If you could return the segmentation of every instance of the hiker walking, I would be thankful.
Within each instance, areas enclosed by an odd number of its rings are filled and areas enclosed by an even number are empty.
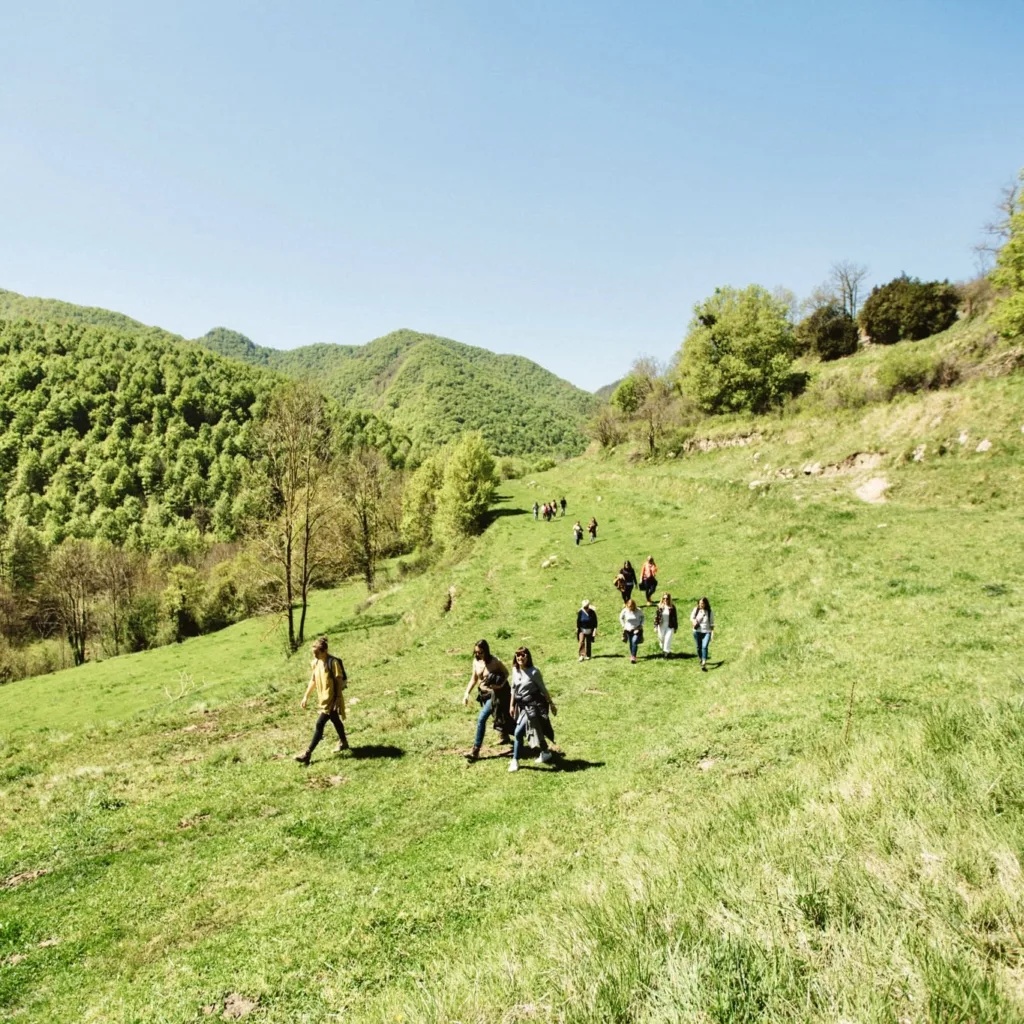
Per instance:
[[[578,520],[574,523],[573,532],[576,546],[580,545],[583,534],[583,528],[580,521]]]
[[[491,654],[488,642],[480,639],[475,645],[471,677],[463,698],[463,706],[468,705],[470,695],[475,686],[478,690],[477,700],[482,706],[478,716],[474,743],[468,759],[477,760],[483,742],[487,719],[493,715],[493,726],[501,735],[501,743],[508,743],[513,726],[510,704],[509,673],[503,663]]]
[[[644,612],[638,608],[634,600],[628,599],[620,613],[619,620],[623,630],[623,641],[628,643],[631,663],[635,664],[637,660],[637,653],[639,645],[643,643]]]
[[[519,769],[519,753],[527,732],[531,731],[536,735],[540,752],[536,762],[543,764],[551,761],[552,755],[548,748],[548,740],[554,741],[554,733],[549,716],[557,713],[557,709],[547,690],[540,672],[533,664],[531,653],[528,648],[522,647],[515,652],[512,674],[512,712],[515,719],[512,758],[508,770],[513,773]]]
[[[598,619],[596,611],[588,600],[584,599],[580,610],[577,614],[576,623],[578,646],[579,661],[590,660],[593,639],[596,634],[598,623]]]
[[[626,560],[612,583],[620,592],[625,605],[631,598],[632,591],[636,585],[636,579],[635,572],[629,560]]]
[[[702,595],[691,614],[691,619],[695,641],[702,671],[707,671],[706,665],[708,654],[709,645],[714,633],[714,617],[708,598]]]
[[[539,518],[540,506],[536,500],[535,500],[532,507],[532,511],[536,522]]]
[[[338,752],[349,748],[343,722],[345,711],[343,691],[347,684],[347,676],[341,659],[328,654],[327,636],[322,636],[312,644],[311,677],[300,706],[305,709],[310,696],[315,689],[317,693],[319,713],[312,738],[305,752],[294,757],[301,765],[309,765],[312,753],[322,739],[325,727],[328,721],[332,723],[339,737]]]
[[[648,557],[641,570],[640,590],[644,593],[648,604],[652,604],[652,597],[657,588],[657,567],[653,555]]]
[[[561,514],[563,518],[566,514],[567,503],[566,499],[563,495],[560,500]]]
[[[596,518],[592,517],[591,518],[587,528],[590,538],[590,543],[593,543],[596,539],[597,535],[598,525]]]
[[[671,653],[671,644],[674,633],[678,627],[677,611],[670,594],[666,592],[657,608],[655,615],[655,624],[660,648],[667,659]]]

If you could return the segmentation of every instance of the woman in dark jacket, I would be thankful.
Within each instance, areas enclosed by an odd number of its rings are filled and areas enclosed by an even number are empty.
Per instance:
[[[622,595],[623,604],[625,604],[630,600],[632,592],[637,582],[635,572],[629,560],[626,560],[618,574],[615,581],[615,585]]]
[[[577,613],[576,626],[578,645],[579,661],[590,660],[593,639],[596,634],[598,622],[597,613],[588,600],[583,600],[581,610]]]
[[[665,593],[656,611],[655,618],[655,623],[659,644],[666,658],[670,656],[672,638],[678,627],[677,610],[669,593]]]

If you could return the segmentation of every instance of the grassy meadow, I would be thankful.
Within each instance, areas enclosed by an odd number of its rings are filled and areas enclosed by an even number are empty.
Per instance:
[[[1024,1017],[1024,689],[1020,639],[1024,626],[1024,382],[1017,375],[824,418],[760,421],[753,443],[642,465],[621,454],[577,458],[535,478],[507,483],[486,534],[423,575],[393,579],[369,605],[358,585],[315,595],[310,634],[326,631],[349,671],[349,754],[335,755],[330,730],[307,770],[290,760],[307,742],[315,714],[299,710],[308,656],[285,657],[275,623],[256,619],[183,644],[0,687],[0,1020],[189,1022],[201,1020],[427,1022],[952,1022],[1017,1021]],[[563,759],[508,775],[505,747],[467,764],[477,704],[461,707],[473,644],[484,636],[506,662],[520,642],[530,646],[560,709],[554,724]],[[679,630],[674,659],[656,657],[651,609],[640,663],[631,667],[618,631],[614,570],[653,553],[685,619],[697,596],[709,595],[718,624],[707,675],[699,672],[688,630]],[[573,620],[582,597],[595,601],[602,624],[591,663],[577,663]],[[550,524],[533,521],[530,505],[565,493],[570,514]],[[571,523],[598,516],[599,542],[573,546]],[[854,492],[870,478],[888,483],[885,503],[864,502]]]

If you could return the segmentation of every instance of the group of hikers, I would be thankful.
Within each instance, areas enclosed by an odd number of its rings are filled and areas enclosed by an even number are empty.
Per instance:
[[[479,759],[489,718],[504,744],[512,744],[511,773],[520,769],[520,755],[526,744],[540,749],[536,762],[544,764],[551,762],[554,733],[550,718],[558,712],[528,647],[520,647],[514,653],[511,673],[493,653],[486,638],[474,644],[471,675],[462,700],[466,707],[475,689],[479,705],[474,741],[468,757],[471,762]],[[312,646],[311,676],[300,706],[304,709],[315,690],[319,713],[308,748],[294,759],[307,766],[330,721],[339,737],[336,753],[349,748],[344,726],[347,677],[342,660],[328,653],[328,638],[321,636]],[[627,643],[631,664],[636,664],[639,647],[644,641],[645,614],[631,595],[638,586],[650,607],[658,585],[658,568],[652,555],[642,565],[639,582],[631,562],[626,560],[612,582],[624,601],[619,616],[623,642]],[[708,598],[702,595],[689,615],[701,670],[706,672],[709,646],[714,633],[714,617]],[[654,620],[658,646],[664,658],[670,657],[673,637],[678,628],[678,613],[670,593],[665,592],[656,608]],[[598,626],[597,610],[589,600],[584,599],[575,619],[579,662],[590,660]],[[543,505],[546,520],[555,516],[555,502]],[[583,533],[579,520],[573,528],[577,546]],[[592,541],[596,538],[597,524],[593,517],[588,528]],[[536,502],[533,509],[536,519],[541,508]],[[566,500],[562,497],[560,506],[564,517]]]
[[[542,505],[535,500],[532,509],[535,520],[543,517],[545,521],[549,522],[556,517],[560,508],[562,517],[566,515],[567,503],[565,496],[556,501],[546,502]]]
[[[590,537],[590,543],[596,542],[598,525],[596,518],[592,516],[587,527],[587,531]],[[573,535],[576,546],[580,545],[584,531],[580,519],[573,524]]]

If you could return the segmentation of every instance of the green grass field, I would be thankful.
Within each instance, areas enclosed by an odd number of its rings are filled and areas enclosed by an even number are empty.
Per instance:
[[[289,760],[306,743],[315,715],[298,709],[308,661],[285,658],[272,622],[252,621],[182,644],[0,688],[0,1017],[16,1021],[192,1021],[244,1015],[251,1021],[479,1022],[1018,1021],[1024,1016],[1024,724],[1023,380],[1010,376],[825,420],[764,421],[760,442],[648,465],[589,455],[537,477],[504,485],[497,517],[481,539],[424,575],[394,582],[368,607],[359,586],[315,595],[311,634],[325,629],[348,667],[350,754],[332,755],[329,735],[306,770]],[[562,763],[508,774],[504,755],[466,763],[476,706],[461,707],[473,642],[483,635],[506,661],[517,644],[529,644],[556,700]],[[701,592],[712,598],[718,627],[709,674],[700,674],[685,628],[670,662],[654,656],[652,618],[641,663],[630,667],[618,635],[614,569],[652,553],[685,613]],[[577,664],[572,622],[582,597],[595,601],[603,623],[593,662]],[[878,453],[871,468],[804,477],[805,462],[837,463],[855,452]],[[568,495],[569,517],[546,525],[525,512],[536,497]],[[600,542],[573,547],[571,522],[596,514]],[[884,505],[859,500],[855,487],[883,475],[890,485]]]

